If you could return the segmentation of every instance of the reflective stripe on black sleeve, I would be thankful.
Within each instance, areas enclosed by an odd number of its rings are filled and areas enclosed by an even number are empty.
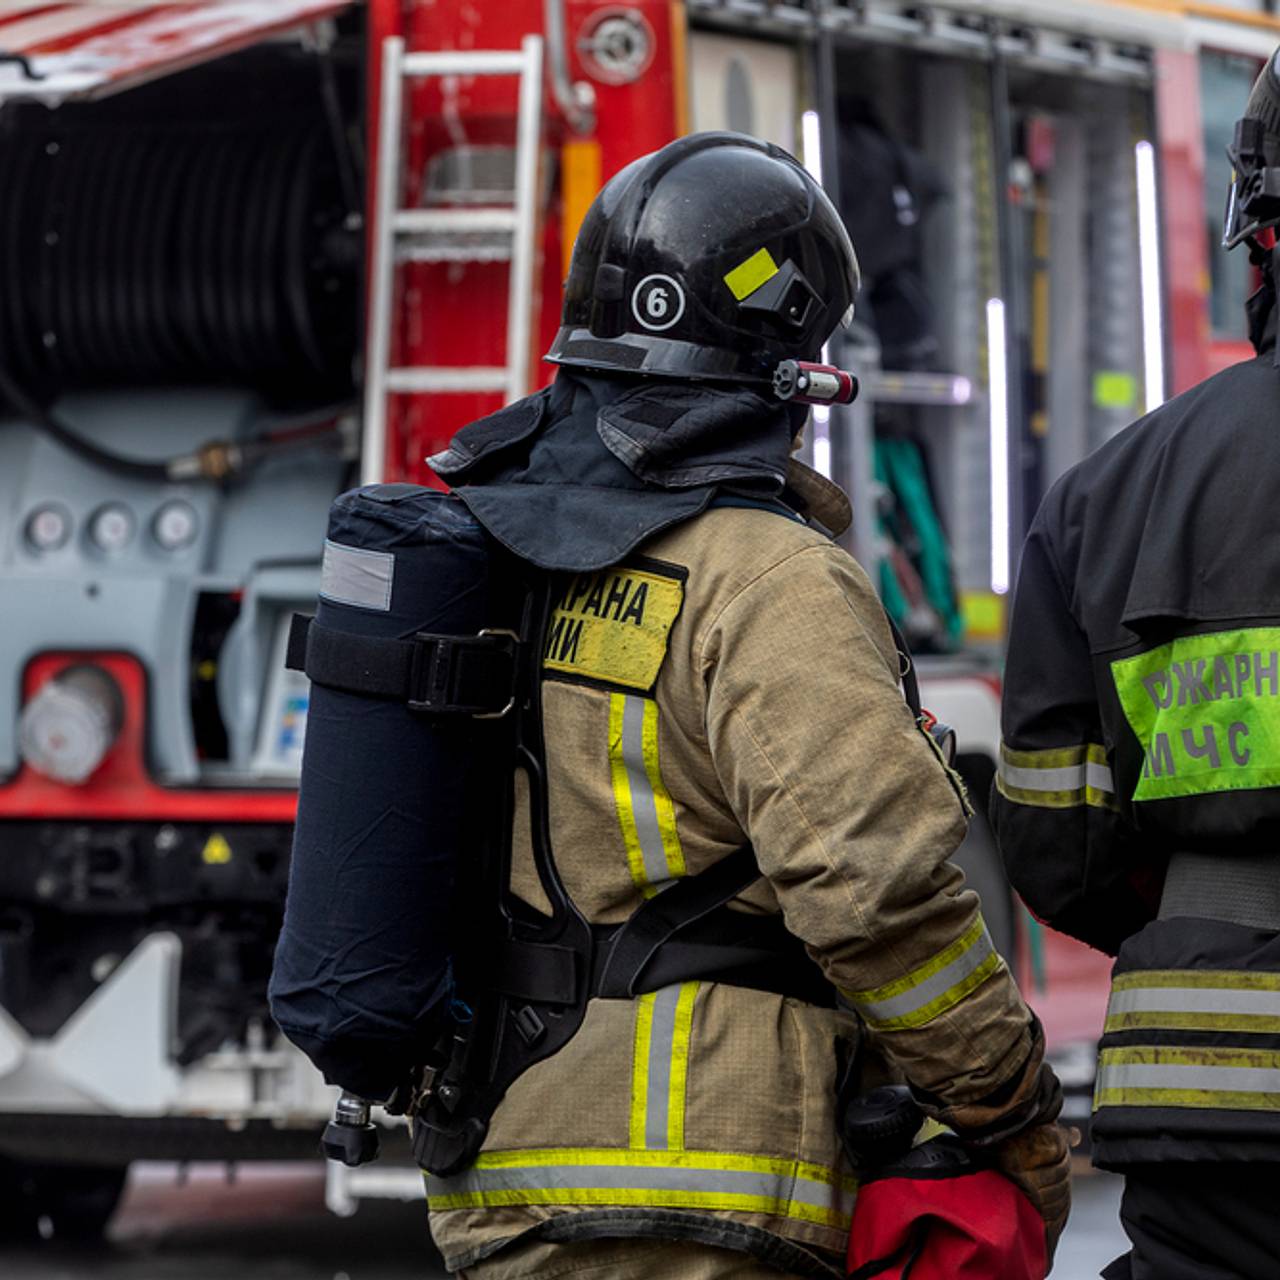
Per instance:
[[[1280,973],[1238,970],[1143,970],[1116,975],[1109,1002],[1094,1101],[1095,1110],[1120,1107],[1239,1111],[1280,1110],[1280,1050],[1274,1049],[1274,1037],[1280,1030]],[[1214,1033],[1213,1043],[1206,1043],[1206,1032]]]
[[[1115,806],[1115,786],[1112,772],[1107,762],[1105,748],[1098,744],[1081,744],[1068,747],[1026,751],[1013,749],[1002,743],[997,775],[997,785],[1001,796],[1015,803],[1042,808],[1063,809],[1086,805],[1109,809]]]

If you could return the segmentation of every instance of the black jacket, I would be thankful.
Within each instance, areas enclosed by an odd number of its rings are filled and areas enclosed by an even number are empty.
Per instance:
[[[1118,958],[1102,1050],[1094,1129],[1099,1160],[1110,1165],[1164,1158],[1280,1158],[1280,945],[1272,922],[1255,920],[1229,882],[1240,868],[1280,873],[1280,407],[1272,314],[1257,359],[1234,366],[1155,410],[1065,475],[1047,495],[1022,553],[1005,679],[1000,768],[992,801],[994,823],[1012,884],[1045,922]],[[1203,878],[1204,897],[1160,898],[1171,856],[1223,870]]]

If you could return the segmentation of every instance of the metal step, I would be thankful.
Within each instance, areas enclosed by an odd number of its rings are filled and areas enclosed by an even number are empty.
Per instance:
[[[475,236],[460,236],[455,240],[427,241],[410,241],[397,245],[394,258],[399,262],[438,263],[442,262],[471,263],[504,262],[512,259],[512,248],[509,239],[503,240],[480,234]]]
[[[396,238],[395,254],[397,261],[433,262],[486,262],[511,260],[518,217],[514,207],[478,207],[474,208],[453,208],[401,209],[396,213],[393,227]]]
[[[521,51],[441,51],[437,52],[418,52],[404,54],[400,66],[405,77],[424,77],[452,75],[497,76],[520,74],[526,67],[525,53]]]
[[[505,366],[445,367],[395,367],[387,371],[386,390],[396,393],[455,393],[504,391],[508,386],[509,371]]]
[[[500,207],[466,208],[411,208],[398,210],[394,218],[394,231],[401,235],[451,234],[475,232],[501,232],[511,235],[517,228],[517,215],[514,207]]]

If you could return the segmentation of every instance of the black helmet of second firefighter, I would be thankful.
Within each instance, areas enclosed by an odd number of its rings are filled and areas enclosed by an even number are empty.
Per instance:
[[[689,136],[629,164],[605,186],[589,209],[576,240],[566,290],[562,326],[546,358],[558,364],[602,371],[743,384],[767,384],[777,363],[788,358],[816,360],[831,333],[851,320],[860,271],[847,231],[826,193],[795,159],[776,146],[744,135],[714,132]]]
[[[1254,83],[1244,114],[1237,123],[1228,153],[1232,166],[1232,178],[1228,193],[1222,243],[1225,248],[1232,249],[1243,243],[1254,243],[1261,232],[1280,224],[1280,49],[1266,63]]]

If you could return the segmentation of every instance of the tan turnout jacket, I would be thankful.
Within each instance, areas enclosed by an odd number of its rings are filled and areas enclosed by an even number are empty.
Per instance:
[[[860,1018],[770,993],[691,981],[630,1000],[595,1000],[570,1045],[517,1080],[493,1118],[485,1150],[471,1171],[427,1183],[433,1233],[451,1269],[468,1265],[551,1216],[623,1211],[716,1215],[823,1251],[844,1252],[855,1186],[839,1148],[834,1111],[838,1038],[858,1035],[860,1019],[912,1082],[952,1103],[983,1097],[1020,1068],[1030,1047],[1028,1011],[982,925],[977,899],[948,860],[967,822],[956,784],[902,701],[895,648],[880,604],[862,570],[848,554],[806,525],[757,509],[717,508],[651,541],[625,565],[568,582],[548,635],[543,694],[553,849],[566,888],[591,922],[621,922],[648,896],[751,842],[763,875],[735,905],[782,914]],[[794,465],[792,479],[828,528],[848,523],[847,501],[835,487]],[[517,825],[513,888],[535,906],[544,902],[534,874],[524,804]]]

